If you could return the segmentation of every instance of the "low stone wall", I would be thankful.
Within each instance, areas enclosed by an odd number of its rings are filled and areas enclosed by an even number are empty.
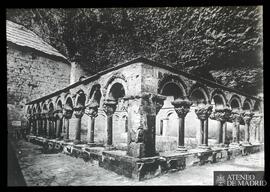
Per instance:
[[[90,147],[86,145],[75,145],[71,143],[56,140],[52,140],[34,136],[27,136],[27,140],[35,144],[43,146],[44,150],[44,153],[55,153],[62,152],[68,155],[98,164],[99,166],[130,178],[136,179],[140,181],[158,176],[170,172],[182,170],[191,166],[202,165],[209,163],[213,163],[220,162],[232,159],[238,156],[251,154],[263,150],[263,145],[260,144],[256,145],[233,147],[225,147],[213,148],[210,150],[196,149],[192,149],[184,153],[173,151],[160,153],[160,156],[145,158],[135,158],[126,155],[126,151],[116,150],[107,150],[103,147],[97,146]]]

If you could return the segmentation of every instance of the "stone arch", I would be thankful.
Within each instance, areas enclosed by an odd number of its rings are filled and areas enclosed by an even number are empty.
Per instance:
[[[69,95],[65,100],[65,105],[67,105],[72,108],[73,108],[74,104],[72,99]]]
[[[250,99],[246,98],[243,103],[242,108],[244,110],[252,110],[253,109],[252,106],[252,101],[251,103]]]
[[[85,106],[86,98],[86,96],[83,90],[79,90],[77,93],[75,100],[75,106],[79,105],[80,104],[83,106]]]
[[[73,100],[71,95],[68,93],[67,93],[64,98],[64,104],[67,104],[71,107],[75,106],[74,105],[74,100]]]
[[[55,101],[55,106],[57,107],[59,105],[59,101],[62,105],[63,103],[61,97],[62,96],[58,96]],[[61,105],[61,107],[62,107],[62,106]]]
[[[233,95],[230,100],[229,103],[230,107],[234,110],[234,109],[237,110],[241,110],[242,106],[241,98],[237,95]]]
[[[195,104],[197,101],[197,104],[202,103],[206,104],[209,103],[210,103],[210,99],[209,94],[207,90],[207,88],[202,85],[198,84],[196,84],[192,86],[190,90],[189,95],[190,100],[194,102]]]
[[[60,110],[61,110],[63,106],[63,103],[60,97],[57,101],[56,99],[56,108]]]
[[[55,107],[52,101],[51,100],[48,104],[49,108],[48,106],[49,111],[53,111],[55,108]]]
[[[46,102],[44,102],[42,106],[42,112],[44,113],[48,112],[48,110]]]
[[[118,101],[118,100],[122,98],[126,95],[127,95],[127,86],[125,82],[121,79],[116,79],[108,86],[105,98],[108,99],[116,100],[117,103]]]
[[[36,107],[37,106],[33,105],[32,112],[32,114],[35,114],[36,112]]]
[[[261,112],[262,110],[260,104],[261,104],[260,101],[256,100],[258,101],[255,101],[253,109],[253,111],[257,112]]]
[[[217,89],[213,91],[211,95],[211,103],[216,105],[214,106],[216,107],[223,107],[227,106],[227,100],[225,94],[219,89]]]
[[[100,105],[100,101],[102,96],[101,89],[101,85],[97,83],[95,84],[89,89],[88,88],[87,94],[87,98],[86,96],[87,102],[90,102],[91,100],[97,102],[98,104],[99,105]]]
[[[103,89],[103,95],[104,97],[107,96],[108,91],[110,88],[110,86],[117,82],[120,83],[124,86],[126,92],[127,90],[127,80],[125,76],[120,72],[117,72],[113,74],[109,79]]]
[[[177,90],[175,90],[175,95],[181,95],[181,97],[186,97],[187,95],[187,87],[180,77],[173,75],[168,75],[164,74],[166,75],[160,80],[159,79],[158,86],[158,93],[160,94],[164,94],[164,92],[168,92],[169,88],[172,88],[173,84]],[[168,89],[167,91],[166,89],[166,85]],[[178,90],[179,92],[176,91]],[[170,92],[169,94],[171,94]],[[168,87],[169,86],[171,87]],[[179,93],[180,92],[182,93]]]
[[[41,113],[41,107],[39,103],[38,102],[37,107],[36,109],[38,113]]]

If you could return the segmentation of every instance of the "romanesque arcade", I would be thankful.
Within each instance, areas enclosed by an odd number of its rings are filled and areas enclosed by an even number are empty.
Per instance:
[[[127,155],[134,157],[150,157],[166,151],[187,151],[191,149],[198,148],[207,150],[213,147],[248,145],[263,142],[263,112],[262,103],[260,99],[203,79],[180,72],[176,72],[171,68],[164,68],[144,59],[137,59],[132,62],[123,64],[99,73],[48,95],[28,103],[27,116],[29,134],[51,139],[62,140],[76,144],[84,143],[90,146],[101,146],[108,150],[116,149],[126,151]]]

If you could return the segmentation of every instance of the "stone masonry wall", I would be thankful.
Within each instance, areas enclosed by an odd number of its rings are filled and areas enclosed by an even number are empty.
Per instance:
[[[25,122],[24,116],[27,109],[25,104],[30,101],[41,97],[60,89],[69,85],[70,77],[70,64],[65,63],[62,61],[57,61],[47,57],[42,56],[36,52],[29,51],[29,49],[24,49],[27,51],[20,50],[12,46],[8,46],[7,51],[7,90],[8,112],[8,117],[9,123],[14,120],[18,121],[21,120],[23,125]]]

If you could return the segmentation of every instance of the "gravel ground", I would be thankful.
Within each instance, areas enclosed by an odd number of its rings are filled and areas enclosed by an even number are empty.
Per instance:
[[[152,179],[140,182],[118,175],[115,173],[104,169],[95,164],[89,162],[85,162],[79,158],[77,159],[61,153],[55,154],[42,154],[41,151],[42,147],[22,140],[17,143],[17,154],[22,172],[28,186],[84,186],[107,185],[213,185],[213,171],[264,171],[264,152],[261,152],[247,156],[224,162],[191,167],[184,170],[172,173],[168,173]]]

